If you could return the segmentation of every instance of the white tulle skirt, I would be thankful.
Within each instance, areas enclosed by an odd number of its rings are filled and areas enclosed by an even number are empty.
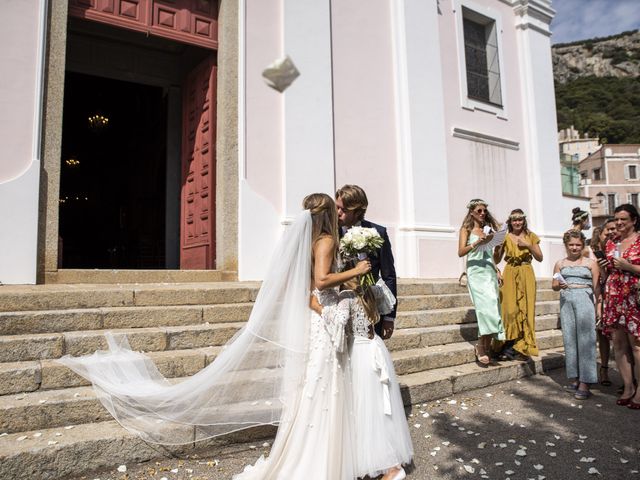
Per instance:
[[[351,377],[351,403],[353,423],[355,469],[358,477],[369,476],[373,478],[400,464],[409,464],[413,457],[413,448],[399,386],[390,354],[381,338],[377,335],[372,339],[361,337],[355,337],[350,349]]]

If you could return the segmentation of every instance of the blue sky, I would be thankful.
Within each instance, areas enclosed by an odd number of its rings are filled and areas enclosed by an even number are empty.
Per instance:
[[[553,37],[552,44],[569,42],[596,37],[603,37],[629,30],[640,29],[640,0],[553,0],[553,8],[557,12],[552,25]]]

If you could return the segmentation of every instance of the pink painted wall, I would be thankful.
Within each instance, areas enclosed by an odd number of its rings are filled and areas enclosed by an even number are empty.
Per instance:
[[[335,154],[336,183],[338,187],[346,183],[354,183],[363,187],[367,193],[370,205],[367,215],[371,220],[389,226],[395,225],[398,221],[397,160],[396,148],[392,44],[390,5],[389,0],[344,0],[339,2],[332,2],[332,14]]]
[[[441,54],[443,61],[443,75],[445,114],[447,130],[447,148],[450,171],[449,186],[452,224],[457,227],[464,217],[468,200],[475,197],[483,198],[489,202],[492,212],[503,220],[512,208],[528,210],[527,179],[524,146],[523,110],[521,96],[519,63],[515,25],[515,15],[512,7],[495,0],[475,0],[475,4],[492,9],[502,17],[501,48],[503,70],[501,74],[505,80],[502,93],[507,119],[502,119],[493,114],[477,110],[471,111],[461,106],[460,88],[459,55],[464,59],[464,48],[458,44],[456,33],[456,16],[449,1],[442,5],[440,19]],[[516,151],[458,138],[451,135],[453,128],[459,128],[514,141],[520,142],[520,150]]]
[[[2,79],[0,87],[0,144],[2,148],[0,155],[0,183],[12,180],[26,171],[34,159],[34,143],[40,140],[34,137],[34,127],[37,120],[34,114],[36,107],[39,58],[38,59],[39,31],[34,24],[39,19],[40,1],[15,1],[1,7],[4,20],[0,35],[0,42],[2,46],[0,70]]]
[[[244,172],[249,186],[273,206],[276,211],[282,211],[282,171],[284,124],[284,99],[283,95],[268,87],[262,77],[262,71],[271,63],[283,54],[282,38],[283,24],[282,2],[278,0],[246,0],[245,54],[245,132],[246,144]]]

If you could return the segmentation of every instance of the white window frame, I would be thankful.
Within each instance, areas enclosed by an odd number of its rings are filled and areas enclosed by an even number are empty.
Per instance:
[[[631,163],[632,164],[628,164],[624,165],[624,172],[625,180],[630,181],[636,181],[640,180],[640,168],[639,164]],[[630,168],[628,168],[632,166],[636,167],[635,168],[636,174],[636,178],[631,178],[630,173]]]
[[[455,16],[455,26],[457,43],[458,67],[461,107],[468,110],[475,111],[480,111],[496,115],[498,118],[508,120],[506,70],[504,66],[504,51],[502,39],[503,29],[503,25],[502,18],[498,11],[492,8],[481,5],[469,0],[452,0],[452,5]],[[463,7],[490,19],[495,22],[497,46],[498,48],[498,61],[500,72],[500,83],[502,102],[502,106],[499,106],[472,99],[468,97],[463,20]]]
[[[634,192],[632,193],[627,193],[627,203],[634,205],[636,208],[640,207],[640,192]],[[635,206],[632,201],[632,196],[635,195],[637,196],[637,201]]]

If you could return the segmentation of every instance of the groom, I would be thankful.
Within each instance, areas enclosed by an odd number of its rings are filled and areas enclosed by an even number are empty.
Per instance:
[[[368,200],[366,194],[362,188],[356,185],[345,185],[337,190],[335,197],[341,238],[351,226],[361,226],[367,228],[375,228],[384,240],[383,246],[378,250],[377,255],[370,258],[371,264],[371,271],[376,281],[381,277],[397,299],[396,275],[390,241],[385,227],[375,224],[364,219],[365,212],[368,206]],[[377,333],[383,339],[389,339],[393,333],[397,306],[397,302],[392,312],[382,317],[380,322],[375,327]]]

